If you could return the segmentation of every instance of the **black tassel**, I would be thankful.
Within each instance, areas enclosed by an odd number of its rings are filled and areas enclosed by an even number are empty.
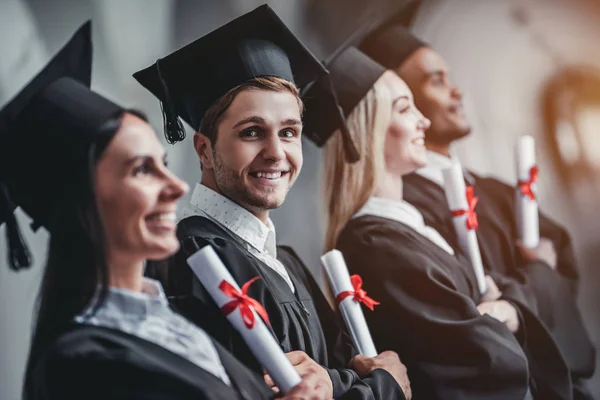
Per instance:
[[[160,59],[156,61],[156,68],[159,80],[163,88],[164,100],[160,102],[164,125],[164,133],[166,140],[170,145],[184,140],[186,136],[185,129],[175,110],[170,97],[170,93],[166,83],[162,76],[159,65]]]
[[[8,195],[7,189],[4,185],[0,184],[0,221],[4,220],[6,224],[6,232],[8,248],[9,249],[8,254],[9,267],[14,271],[18,271],[21,269],[30,267],[32,264],[32,256],[25,242],[21,233],[13,211],[15,207]]]
[[[329,87],[330,92],[336,101],[336,105],[339,115],[339,117],[342,122],[340,128],[346,160],[350,164],[358,162],[360,159],[360,155],[353,140],[347,127],[345,115],[342,109],[337,100],[337,96],[334,88],[333,83],[329,75],[325,79],[327,80]]]
[[[346,124],[344,123],[341,128],[342,139],[346,158],[346,161],[351,164],[358,162],[360,159],[360,155],[351,137],[348,129]],[[344,112],[341,109],[340,107],[340,112]]]
[[[12,217],[7,220],[7,237],[9,248],[9,264],[12,270],[17,271],[21,269],[30,267],[32,265],[33,261],[31,254],[22,236],[15,217],[11,212]]]

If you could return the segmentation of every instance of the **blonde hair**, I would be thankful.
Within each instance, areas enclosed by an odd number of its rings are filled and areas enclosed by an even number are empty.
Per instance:
[[[348,116],[346,121],[350,136],[354,142],[361,157],[359,161],[353,164],[346,163],[342,138],[339,130],[332,135],[325,147],[323,165],[323,185],[326,231],[324,251],[329,251],[335,248],[338,237],[346,224],[365,204],[373,194],[377,184],[385,169],[384,150],[386,132],[391,120],[393,103],[390,92],[381,76],[366,95]]]

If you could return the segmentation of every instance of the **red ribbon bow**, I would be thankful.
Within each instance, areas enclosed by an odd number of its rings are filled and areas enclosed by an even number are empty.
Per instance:
[[[235,299],[225,304],[221,309],[227,316],[239,306],[242,318],[247,328],[249,329],[253,328],[255,319],[254,313],[252,311],[253,308],[262,318],[268,325],[269,322],[268,314],[262,305],[256,300],[248,296],[247,293],[249,286],[260,277],[257,276],[245,283],[242,287],[241,293],[237,290],[228,282],[224,280],[219,284],[219,289],[229,297]]]
[[[360,303],[362,303],[372,311],[374,310],[374,306],[381,304],[367,295],[366,291],[362,289],[362,278],[358,275],[352,275],[350,278],[354,291],[345,291],[341,292],[337,295],[336,300],[338,304],[342,302],[346,297],[353,296],[354,300]]]
[[[537,181],[538,175],[538,167],[534,165],[530,168],[529,175],[529,179],[526,181],[519,181],[518,185],[522,195],[528,197],[532,200],[536,200],[535,194],[533,191],[532,185]]]
[[[466,189],[466,194],[468,206],[468,210],[458,210],[452,211],[452,216],[455,217],[460,216],[467,215],[466,226],[468,230],[478,230],[478,220],[477,215],[475,211],[475,207],[479,199],[475,196],[474,187],[469,185]]]

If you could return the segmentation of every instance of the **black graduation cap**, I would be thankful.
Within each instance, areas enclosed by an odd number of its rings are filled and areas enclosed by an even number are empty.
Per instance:
[[[134,78],[160,100],[165,122],[165,137],[170,144],[185,139],[185,132],[177,117],[181,117],[197,131],[207,109],[218,99],[233,88],[253,78],[264,76],[280,77],[301,87],[326,74],[325,68],[286,26],[268,5],[263,5],[159,60],[151,66],[135,73]]]
[[[65,200],[72,189],[76,190],[77,180],[85,169],[91,146],[102,140],[109,140],[99,133],[99,129],[107,120],[121,112],[121,108],[90,90],[92,58],[91,24],[88,20],[74,35],[71,39],[35,78],[0,111],[0,181],[3,185],[0,195],[0,224],[7,221],[7,230],[11,252],[19,252],[18,239],[20,235],[12,212],[17,204],[33,219],[33,227],[45,226],[51,231],[50,223],[55,205]],[[25,257],[11,255],[11,266],[15,269],[26,266]]]
[[[405,60],[411,56],[415,51],[423,47],[429,47],[426,43],[417,38],[405,27],[401,25],[393,23],[383,25],[364,38],[360,46],[361,50],[376,61],[391,70],[397,70]]]
[[[337,128],[341,130],[347,162],[357,162],[360,157],[347,129],[345,122],[346,118],[365,96],[386,69],[371,59],[355,47],[350,46],[340,49],[326,64],[329,74],[310,86],[303,94],[306,111],[306,115],[304,119],[304,133],[319,146],[323,146]]]

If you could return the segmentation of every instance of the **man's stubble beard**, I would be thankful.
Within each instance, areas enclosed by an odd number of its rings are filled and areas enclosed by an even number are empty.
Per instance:
[[[266,211],[279,208],[285,199],[281,201],[267,197],[255,195],[242,181],[242,177],[238,175],[224,163],[219,153],[213,150],[213,171],[216,184],[219,190],[223,195],[249,211]],[[292,185],[291,183],[286,190],[286,197]]]
[[[425,131],[425,141],[432,144],[436,146],[450,146],[453,142],[458,141],[467,137],[471,135],[471,126],[466,127],[463,129],[457,126],[454,128],[450,128],[440,132],[435,130],[435,127],[431,127]]]

